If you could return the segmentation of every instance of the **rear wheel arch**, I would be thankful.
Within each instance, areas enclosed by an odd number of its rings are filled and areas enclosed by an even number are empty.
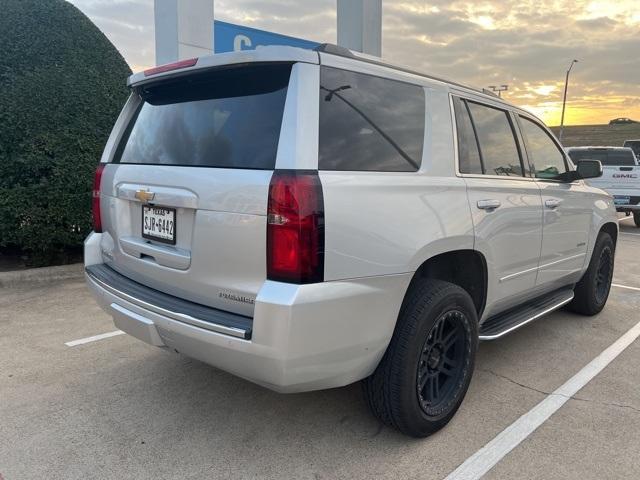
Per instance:
[[[471,296],[479,318],[481,318],[486,303],[488,282],[487,263],[485,258],[480,251],[469,249],[445,252],[431,257],[423,262],[415,272],[405,296],[406,300],[409,291],[413,288],[416,283],[428,279],[442,280],[460,286]]]

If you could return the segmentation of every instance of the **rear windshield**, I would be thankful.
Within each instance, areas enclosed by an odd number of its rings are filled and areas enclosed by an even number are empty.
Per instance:
[[[640,140],[635,140],[637,141],[625,141],[623,146],[626,147],[631,148],[637,156],[640,156]]]
[[[633,152],[626,150],[570,150],[569,155],[574,163],[580,160],[586,159],[599,160],[603,166],[633,166],[636,164]]]
[[[255,169],[274,169],[285,100],[291,69],[291,64],[271,64],[221,70],[189,76],[147,87],[137,92],[143,101],[130,122],[114,157],[115,163]]]

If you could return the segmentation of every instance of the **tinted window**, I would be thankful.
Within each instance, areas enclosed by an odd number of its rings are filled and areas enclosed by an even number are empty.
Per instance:
[[[424,91],[421,87],[391,80],[322,66],[320,82],[319,168],[325,170],[380,171],[416,171],[421,163],[424,135],[425,107]]]
[[[125,163],[263,169],[274,169],[286,93],[291,69],[290,65],[272,65],[266,66],[238,68],[187,77],[149,87],[139,92],[144,100],[131,123],[116,153],[115,162]]]
[[[454,97],[454,108],[456,120],[458,148],[459,170],[462,173],[482,174],[482,167],[476,138],[466,104],[461,98]]]
[[[640,140],[634,140],[636,141],[631,140],[633,141],[625,141],[623,145],[625,147],[631,148],[634,152],[635,155],[640,158]]]
[[[546,131],[532,121],[524,117],[520,117],[523,134],[525,138],[528,158],[531,169],[534,173],[535,177],[546,179],[555,179],[562,173],[566,172],[566,167],[563,153],[553,141]]]
[[[568,153],[574,163],[582,159],[588,159],[599,160],[603,166],[634,166],[636,164],[633,152],[628,150],[587,149],[582,150],[573,150]]]
[[[518,149],[508,115],[505,111],[471,102],[467,102],[474,123],[480,146],[480,152],[484,168],[484,173],[490,175],[523,176]]]

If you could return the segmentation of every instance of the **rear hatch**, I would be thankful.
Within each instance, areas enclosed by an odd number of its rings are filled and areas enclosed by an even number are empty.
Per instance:
[[[601,177],[588,180],[588,184],[600,188],[607,190],[627,189],[636,191],[633,195],[637,195],[640,188],[640,168],[631,149],[614,148],[589,148],[587,149],[573,149],[569,151],[569,155],[574,163],[582,159],[591,159],[598,160],[602,163],[603,169],[603,174]]]
[[[131,279],[161,291],[195,302],[243,315],[252,316],[255,298],[266,277],[266,218],[269,184],[274,169],[288,85],[292,67],[289,62],[232,66],[167,78],[135,88],[128,105],[129,117],[113,155],[102,174],[101,216],[104,235],[102,246],[105,263]]]

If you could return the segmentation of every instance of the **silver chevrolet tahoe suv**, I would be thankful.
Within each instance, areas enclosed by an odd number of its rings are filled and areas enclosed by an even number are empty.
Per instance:
[[[549,130],[531,114],[481,91],[398,67],[329,44],[312,51],[288,47],[271,47],[186,60],[133,75],[128,81],[132,93],[113,129],[96,173],[93,197],[94,229],[85,242],[86,279],[92,292],[120,329],[149,344],[177,351],[279,392],[297,392],[338,387],[362,380],[365,397],[375,416],[411,436],[427,436],[444,426],[459,408],[471,380],[478,341],[495,339],[562,306],[587,315],[597,314],[605,305],[611,284],[618,227],[613,198],[581,180],[602,174],[598,160],[585,160],[573,165]]]

